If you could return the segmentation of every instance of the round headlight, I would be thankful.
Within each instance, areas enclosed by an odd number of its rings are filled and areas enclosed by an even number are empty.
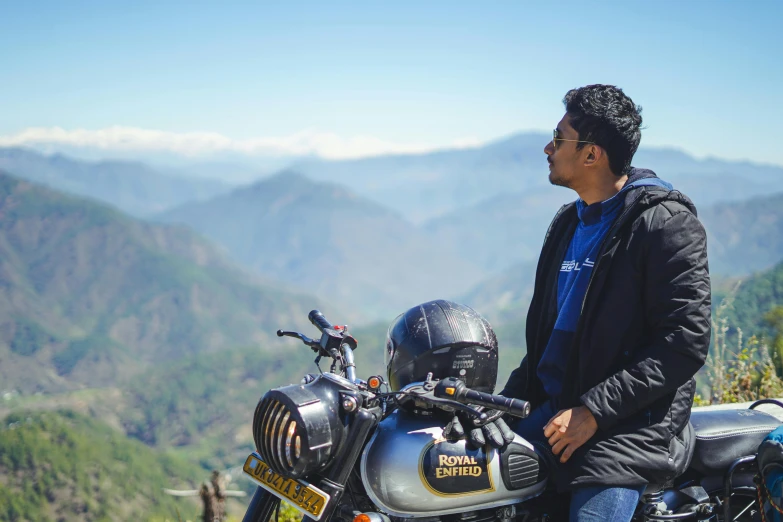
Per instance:
[[[325,467],[336,451],[338,445],[343,438],[345,429],[338,415],[339,405],[339,385],[331,379],[319,378],[309,384],[288,386],[270,390],[260,401],[255,412],[253,424],[254,440],[258,451],[264,460],[276,473],[294,478],[299,478]]]

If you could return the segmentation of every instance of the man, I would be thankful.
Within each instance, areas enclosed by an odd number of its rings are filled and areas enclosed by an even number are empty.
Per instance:
[[[694,376],[707,356],[710,334],[710,292],[705,233],[691,201],[648,170],[631,168],[631,160],[640,143],[641,110],[621,89],[608,85],[592,85],[569,91],[564,98],[566,112],[544,150],[548,160],[550,183],[575,190],[580,199],[559,209],[547,233],[537,267],[534,294],[527,317],[527,354],[500,394],[530,401],[534,413],[511,428],[527,439],[547,449],[557,461],[555,475],[559,490],[571,490],[571,521],[629,521],[646,484],[664,484],[685,469],[690,459],[692,432],[688,422],[695,388]]]

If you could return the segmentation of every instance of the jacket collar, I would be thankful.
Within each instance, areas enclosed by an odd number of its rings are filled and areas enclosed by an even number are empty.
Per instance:
[[[652,170],[632,167],[627,181],[616,197],[622,197],[622,208],[619,212],[619,216],[614,228],[621,226],[624,222],[635,217],[640,212],[645,209],[656,205],[664,201],[675,201],[682,204],[695,215],[697,215],[695,206],[689,198],[673,188],[671,184],[660,179]],[[545,237],[545,246],[547,240],[560,223],[574,223],[579,219],[576,210],[576,200],[562,206],[552,221]]]
[[[646,207],[652,206],[666,200],[671,201],[676,201],[684,205],[696,216],[696,208],[692,201],[680,192],[674,189],[673,185],[659,178],[652,170],[632,167],[628,179],[620,193],[625,195],[624,200],[624,210],[637,205],[642,205]]]

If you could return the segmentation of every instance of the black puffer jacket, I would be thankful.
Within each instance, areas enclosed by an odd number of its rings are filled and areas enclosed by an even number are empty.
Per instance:
[[[591,485],[638,485],[667,482],[688,466],[692,452],[692,429],[688,423],[696,384],[693,377],[706,360],[710,338],[711,295],[707,259],[706,235],[691,201],[679,192],[655,186],[639,186],[622,193],[623,209],[604,241],[590,281],[567,364],[563,392],[558,405],[561,409],[584,405],[595,415],[599,431],[559,469],[557,476],[560,489]],[[535,371],[551,334],[557,314],[557,282],[559,268],[578,221],[574,203],[563,206],[550,225],[538,263],[534,293],[527,317],[527,354],[520,367],[513,372],[501,395],[530,400],[534,407],[548,400]],[[627,183],[656,176],[652,171],[634,168]]]

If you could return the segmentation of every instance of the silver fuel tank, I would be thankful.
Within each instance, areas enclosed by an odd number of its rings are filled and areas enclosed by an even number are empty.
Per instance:
[[[546,484],[546,465],[529,443],[519,436],[500,453],[493,449],[470,449],[464,440],[449,442],[442,437],[443,426],[437,420],[418,418],[406,412],[398,410],[382,421],[362,454],[361,473],[366,492],[375,504],[390,515],[408,518],[436,516],[501,506],[520,502],[540,494]]]

